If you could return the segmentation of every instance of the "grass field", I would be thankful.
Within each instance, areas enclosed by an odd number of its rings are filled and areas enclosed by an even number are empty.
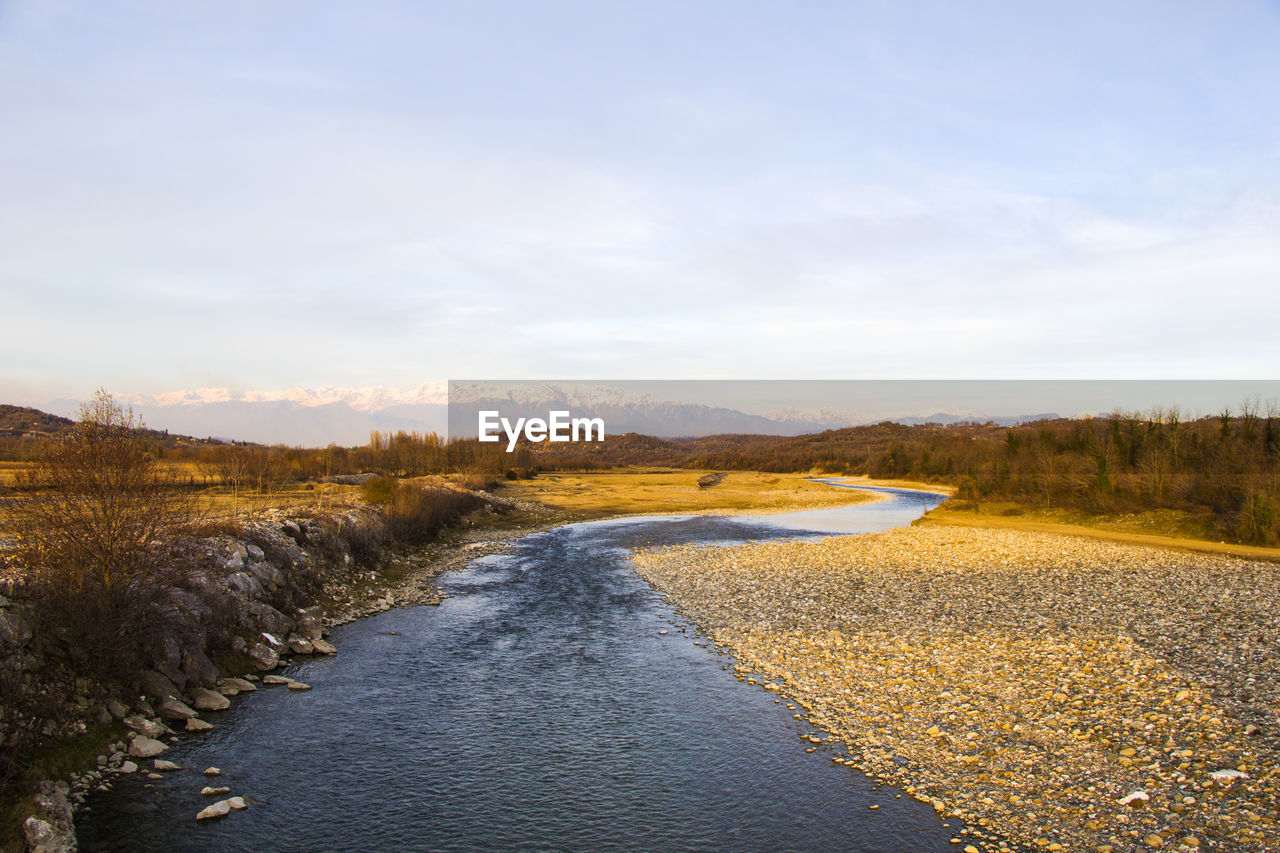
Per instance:
[[[808,480],[805,475],[746,472],[730,472],[718,483],[707,488],[700,487],[698,480],[711,472],[694,470],[637,469],[624,471],[542,474],[535,479],[510,483],[502,491],[506,495],[588,515],[641,514],[684,514],[749,512],[770,513],[867,502],[876,499],[864,492],[835,488]]]
[[[1181,511],[1163,509],[1107,516],[1096,516],[1069,510],[1029,509],[1013,503],[983,503],[974,508],[967,505],[952,506],[944,504],[926,515],[915,524],[1009,529],[1068,534],[1206,553],[1225,554],[1253,559],[1280,561],[1280,549],[1226,543],[1212,539],[1206,520]]]

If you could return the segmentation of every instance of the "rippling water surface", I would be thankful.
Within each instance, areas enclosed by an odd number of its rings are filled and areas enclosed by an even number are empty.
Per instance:
[[[333,631],[340,655],[292,666],[287,673],[314,686],[307,694],[269,688],[235,699],[231,710],[206,716],[217,728],[182,740],[164,756],[187,767],[146,789],[140,776],[123,779],[109,794],[96,795],[78,822],[82,850],[172,851],[377,850],[682,850],[943,851],[953,834],[927,807],[873,783],[797,736],[809,732],[773,694],[735,679],[730,658],[718,653],[633,573],[627,557],[633,547],[690,542],[729,542],[837,532],[866,532],[904,524],[938,502],[940,496],[891,490],[891,501],[769,517],[653,517],[571,525],[520,539],[509,554],[484,557],[440,580],[450,597],[438,606],[395,610]],[[250,808],[213,823],[194,821],[205,782],[226,785],[250,801]],[[210,764],[225,771],[217,782],[199,775]]]

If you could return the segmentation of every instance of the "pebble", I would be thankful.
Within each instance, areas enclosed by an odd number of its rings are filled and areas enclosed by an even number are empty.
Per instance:
[[[1090,538],[1011,530],[920,526],[867,535],[729,546],[681,545],[635,552],[636,570],[737,660],[736,674],[781,685],[780,696],[803,711],[808,724],[833,734],[867,771],[973,826],[981,819],[1010,846],[1129,849],[1159,836],[1161,845],[1189,849],[1206,837],[1225,850],[1280,850],[1280,739],[1274,734],[1280,707],[1280,565],[1217,555],[1192,554]]]

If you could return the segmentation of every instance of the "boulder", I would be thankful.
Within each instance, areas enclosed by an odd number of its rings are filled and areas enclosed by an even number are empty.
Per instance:
[[[260,580],[243,571],[236,571],[224,578],[224,587],[236,597],[244,601],[258,600],[264,596],[264,590]]]
[[[124,719],[128,714],[128,709],[119,700],[112,698],[106,703],[106,709],[111,716],[117,719]]]
[[[187,678],[188,686],[195,685],[202,687],[212,687],[216,684],[220,674],[217,668],[203,651],[198,648],[188,648],[184,654],[183,665],[183,670]]]
[[[286,636],[293,628],[293,621],[271,606],[261,602],[251,602],[246,609],[253,623],[257,625],[261,631],[270,633],[277,636]]]
[[[323,628],[323,610],[319,605],[299,610],[295,622],[295,631],[302,638],[309,641],[314,641],[322,636]]]
[[[144,736],[151,738],[159,738],[172,732],[165,724],[159,721],[136,715],[124,717],[123,722],[127,727]]]
[[[230,812],[230,804],[225,800],[221,800],[207,807],[199,812],[196,817],[197,820],[206,820],[224,817]]]
[[[314,654],[313,644],[307,640],[300,637],[295,634],[290,636],[287,642],[289,650],[295,654],[308,655]]]
[[[218,787],[206,786],[199,792],[203,796],[216,796],[229,793],[231,789],[225,786]]]
[[[229,700],[220,693],[200,687],[191,689],[191,696],[195,708],[200,711],[218,711],[227,709],[230,705]]]
[[[77,850],[71,803],[69,797],[70,787],[64,782],[43,781],[39,785],[33,800],[37,812],[24,822],[24,830],[29,850],[41,853],[60,853]]]
[[[159,716],[166,720],[184,721],[193,717],[198,716],[197,712],[183,702],[175,698],[170,697],[162,700],[157,708]]]
[[[261,671],[267,671],[276,668],[279,663],[279,658],[275,651],[263,643],[257,642],[248,648],[247,655],[256,668]]]
[[[168,750],[169,746],[159,741],[146,736],[140,735],[131,740],[127,754],[136,758],[151,758]]]
[[[324,639],[317,638],[311,641],[314,651],[317,653],[325,655],[333,655],[337,653],[336,647]]]
[[[168,760],[160,759],[156,759],[153,763],[153,769],[157,772],[174,772],[182,769],[181,765]]]
[[[142,691],[153,698],[160,699],[167,697],[177,697],[182,694],[177,685],[167,675],[155,670],[146,670],[140,674],[139,680]]]
[[[243,810],[248,807],[246,802],[243,797],[237,796],[228,799],[227,802],[230,809],[235,810]]]
[[[237,677],[221,678],[218,683],[218,690],[225,695],[235,695],[241,692],[252,692],[256,690],[256,685],[246,679]]]
[[[213,728],[213,725],[197,717],[187,719],[185,727],[187,732],[200,732],[207,731]]]
[[[185,688],[187,676],[182,669],[183,650],[176,637],[171,634],[165,634],[160,641],[161,651],[156,663],[156,669],[170,680],[176,687],[179,692]]]

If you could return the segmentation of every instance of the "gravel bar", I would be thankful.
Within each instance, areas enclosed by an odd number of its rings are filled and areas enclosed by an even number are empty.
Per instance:
[[[1280,709],[1280,565],[1054,534],[990,529],[911,527],[878,534],[731,546],[680,546],[636,552],[637,571],[709,635],[734,651],[739,671],[801,706],[811,724],[841,740],[860,768],[967,824],[963,845],[979,850],[1280,850],[1276,790],[1280,768],[1277,714]]]

